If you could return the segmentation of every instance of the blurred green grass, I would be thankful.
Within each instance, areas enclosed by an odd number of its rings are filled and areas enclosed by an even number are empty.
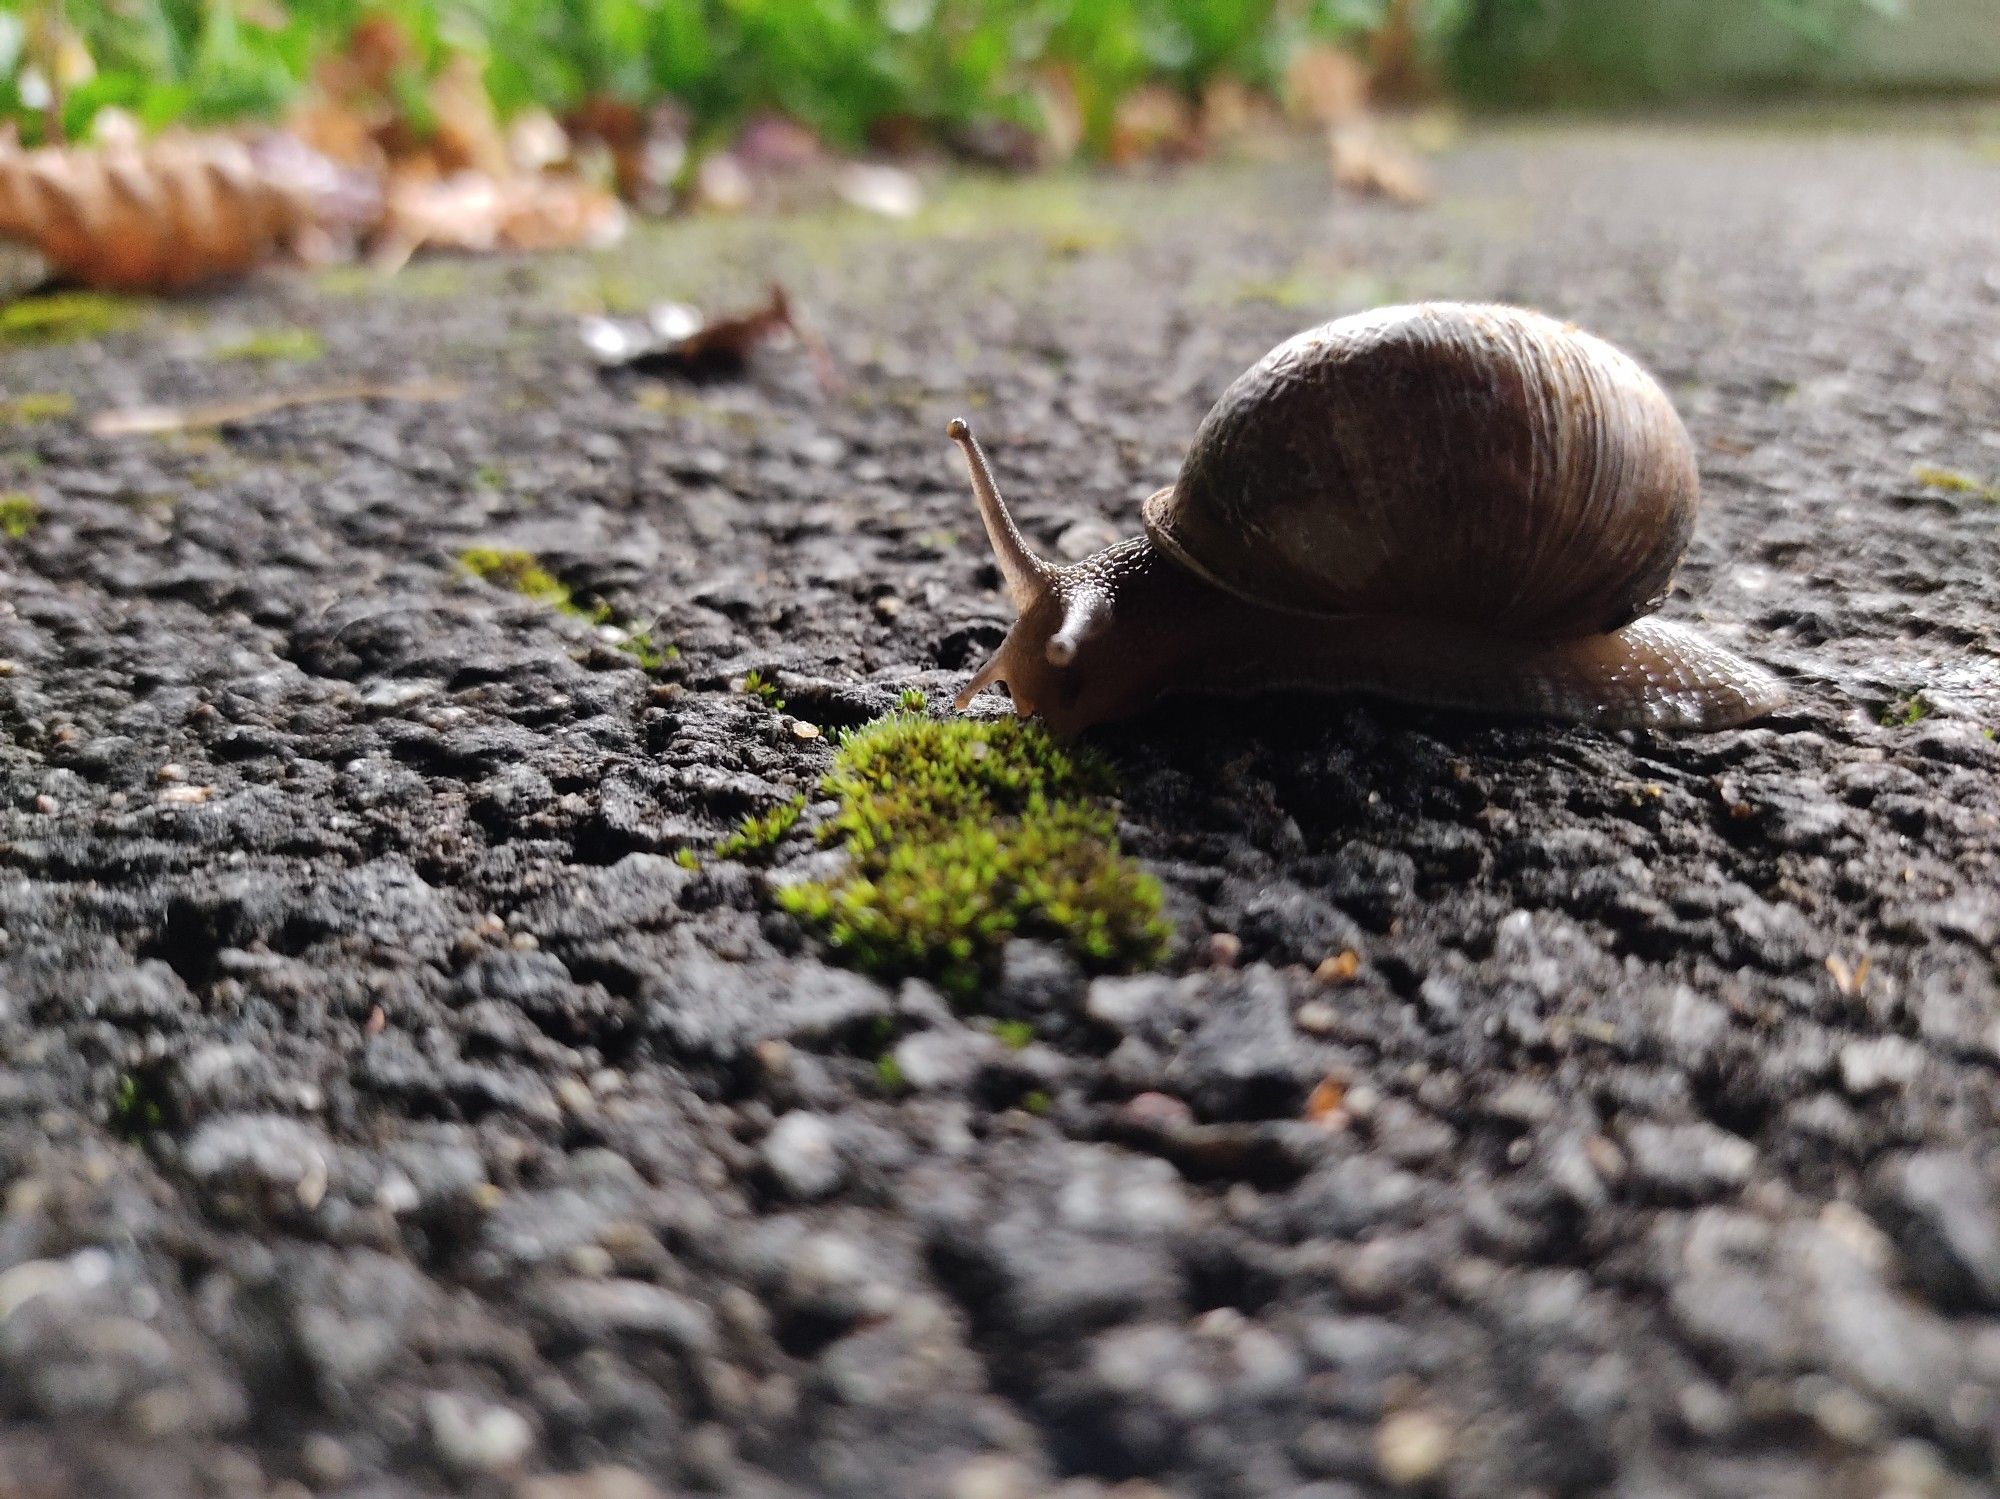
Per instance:
[[[64,23],[93,70],[65,90],[62,126],[75,139],[106,105],[130,111],[148,128],[275,118],[299,95],[319,60],[340,53],[360,22],[385,16],[412,41],[414,59],[399,91],[419,120],[424,81],[456,53],[482,59],[484,80],[502,118],[534,105],[561,114],[594,97],[640,104],[669,97],[690,111],[698,139],[714,139],[759,110],[778,109],[840,147],[858,147],[898,124],[933,135],[999,121],[1035,129],[1041,122],[1037,82],[1059,72],[1073,96],[1086,150],[1105,150],[1119,103],[1140,87],[1161,83],[1195,96],[1220,77],[1272,91],[1298,47],[1316,40],[1363,46],[1385,27],[1406,21],[1421,51],[1447,78],[1498,94],[1524,36],[1564,6],[1560,0],[1202,0],[64,0]],[[36,82],[52,0],[0,2],[0,116],[14,119],[27,141],[40,138],[45,91]],[[1898,0],[1743,0],[1830,39],[1856,8],[1879,9]],[[1592,46],[1618,46],[1616,35],[1590,38]]]
[[[503,117],[534,105],[560,114],[592,97],[678,100],[704,131],[721,131],[762,108],[781,110],[840,146],[858,146],[892,120],[938,129],[997,120],[1036,124],[1035,75],[1044,66],[1061,67],[1072,81],[1089,136],[1101,144],[1119,98],[1149,81],[1195,90],[1224,75],[1264,88],[1274,84],[1293,49],[1308,38],[1358,35],[1380,22],[1387,0],[1041,0],[465,0],[67,0],[66,22],[94,63],[95,75],[66,91],[63,125],[72,138],[107,104],[129,110],[147,127],[275,117],[298,95],[317,61],[338,51],[364,18],[391,18],[414,44],[419,83],[455,52],[482,58],[488,90]],[[36,30],[47,0],[29,1],[0,15],[0,106],[32,141],[42,128],[39,98],[22,69],[37,58]]]

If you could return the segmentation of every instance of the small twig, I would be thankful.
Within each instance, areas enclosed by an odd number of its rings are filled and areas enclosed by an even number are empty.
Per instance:
[[[797,318],[786,302],[785,319],[802,346],[823,393],[827,395],[837,395],[844,385],[839,367],[828,344],[815,328]]]
[[[399,385],[356,383],[285,392],[194,407],[139,407],[103,412],[91,418],[88,429],[95,436],[154,435],[237,424],[282,410],[315,405],[365,401],[448,402],[462,398],[463,388],[446,382],[418,382]]]

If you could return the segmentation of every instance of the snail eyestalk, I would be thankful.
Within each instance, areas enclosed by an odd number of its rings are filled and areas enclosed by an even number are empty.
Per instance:
[[[1061,624],[1045,646],[1045,657],[1052,666],[1065,667],[1073,663],[1081,644],[1111,621],[1111,599],[1103,590],[1088,588],[1075,591],[1065,598]]]
[[[947,436],[962,448],[977,504],[1009,598],[1018,610],[1026,610],[1047,590],[1052,569],[1028,548],[1005,505],[981,447],[965,420],[954,418],[947,427]]]

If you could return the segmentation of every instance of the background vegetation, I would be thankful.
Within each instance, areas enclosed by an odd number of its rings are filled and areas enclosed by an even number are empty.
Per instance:
[[[64,0],[9,0],[0,11],[0,111],[37,139],[47,90],[37,66],[60,51],[68,80],[63,123],[73,137],[107,104],[131,111],[148,127],[275,117],[300,94],[321,59],[340,53],[364,18],[389,16],[415,44],[408,95],[418,115],[425,77],[461,52],[482,60],[484,79],[503,117],[534,104],[560,115],[593,97],[639,104],[671,98],[689,111],[698,134],[720,134],[759,109],[778,109],[840,146],[858,146],[898,125],[938,135],[998,121],[1037,128],[1052,85],[1069,94],[1087,149],[1105,147],[1119,102],[1146,85],[1167,85],[1196,98],[1218,78],[1273,91],[1299,47],[1318,40],[1377,49],[1388,39],[1458,83],[1496,94],[1562,0]],[[1740,0],[1825,46],[1835,45],[1856,16],[1898,7],[1903,0]],[[1589,30],[1580,46],[1618,51],[1617,25]]]

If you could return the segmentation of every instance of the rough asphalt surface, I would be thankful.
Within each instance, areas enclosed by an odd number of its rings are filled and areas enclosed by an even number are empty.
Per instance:
[[[2000,479],[2000,167],[1949,136],[1579,131],[1475,137],[1447,156],[1430,210],[1330,204],[1316,161],[1120,183],[960,187],[913,228],[837,216],[658,228],[606,258],[417,268],[385,288],[281,277],[90,344],[3,356],[6,393],[73,392],[80,416],[7,434],[4,478],[42,513],[0,556],[0,1491],[10,1496],[332,1494],[1033,1496],[1972,1496],[2000,1484],[2000,600],[2000,504],[1912,480],[1919,463]],[[940,703],[1007,619],[943,423],[974,415],[1034,542],[1066,552],[1127,531],[1219,388],[1275,340],[1334,312],[1431,294],[1522,300],[1575,319],[1637,352],[1674,392],[1702,450],[1709,502],[1669,615],[1707,627],[1796,683],[1789,709],[1748,730],[1673,739],[1510,724],[1354,701],[1170,710],[1101,741],[1121,774],[1125,842],[1164,883],[1179,938],[1165,972],[1092,981],[1051,951],[1018,944],[975,1014],[829,966],[768,900],[766,870],[672,858],[817,782],[832,735],[921,686]],[[792,352],[770,349],[745,382],[692,389],[605,382],[580,357],[572,313],[610,296],[749,301],[772,273],[814,314],[848,376],[829,398]],[[300,408],[205,438],[93,440],[79,418],[99,408],[422,374],[465,382],[459,403]],[[681,655],[650,674],[579,620],[467,576],[454,559],[470,545],[517,546]],[[320,328],[329,353],[311,366],[216,362],[218,342],[288,324]],[[778,875],[823,862],[803,827],[779,850]],[[730,687],[752,667],[776,679],[783,711]],[[1025,1049],[993,1035],[992,1016],[1032,1023]],[[1313,972],[1349,948],[1360,964],[1344,983]]]

